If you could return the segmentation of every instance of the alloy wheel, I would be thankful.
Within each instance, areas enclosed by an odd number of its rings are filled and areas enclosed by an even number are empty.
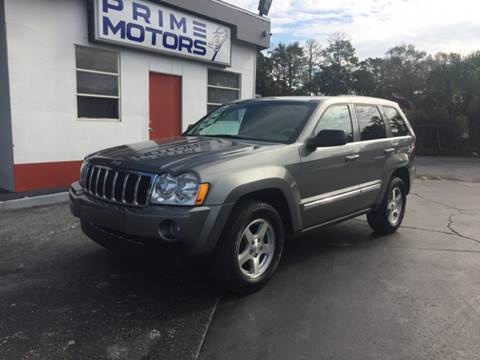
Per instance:
[[[403,197],[400,188],[394,187],[391,192],[388,199],[387,209],[388,213],[388,220],[392,226],[396,226],[400,220],[403,208]]]
[[[237,260],[240,271],[248,278],[253,279],[257,278],[264,274],[268,269],[273,260],[275,249],[275,232],[271,223],[264,219],[255,219],[247,225],[242,233],[237,249]]]

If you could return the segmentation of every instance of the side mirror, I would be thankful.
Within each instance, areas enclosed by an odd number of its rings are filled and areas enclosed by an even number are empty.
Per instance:
[[[325,129],[327,130],[322,130],[314,137],[309,138],[306,144],[309,149],[315,149],[319,147],[323,147],[340,146],[344,145],[348,143],[348,137],[347,133],[343,130],[333,130]]]

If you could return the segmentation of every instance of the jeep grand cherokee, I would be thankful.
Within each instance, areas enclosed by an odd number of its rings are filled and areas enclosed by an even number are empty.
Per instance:
[[[257,290],[272,277],[280,261],[286,237],[294,237],[314,229],[365,214],[372,229],[381,234],[394,233],[401,224],[405,213],[406,197],[412,184],[415,136],[404,114],[396,103],[380,99],[357,97],[288,97],[241,101],[221,106],[192,126],[180,137],[120,146],[98,152],[87,157],[83,163],[79,182],[72,184],[70,196],[72,213],[81,219],[82,229],[90,238],[116,253],[154,258],[182,255],[202,255],[207,259],[212,275],[220,285],[236,292],[247,293]]]

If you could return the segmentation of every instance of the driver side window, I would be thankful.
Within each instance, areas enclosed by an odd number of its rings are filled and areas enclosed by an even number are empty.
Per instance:
[[[348,105],[335,105],[330,107],[325,111],[316,127],[314,133],[315,137],[320,131],[325,130],[344,130],[348,137],[348,142],[353,142],[353,130],[350,113]]]

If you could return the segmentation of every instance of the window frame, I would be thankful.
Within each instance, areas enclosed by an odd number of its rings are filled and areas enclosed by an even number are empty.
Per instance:
[[[389,125],[387,121],[383,112],[383,110],[378,104],[366,103],[358,103],[354,102],[350,105],[352,106],[352,110],[354,114],[358,133],[358,142],[366,142],[383,141],[387,140],[391,138],[391,134]],[[383,138],[371,139],[366,140],[362,140],[361,133],[360,122],[357,116],[356,110],[355,107],[358,106],[364,106],[375,107],[379,113],[380,117],[382,120],[385,127],[385,137]]]
[[[407,121],[403,115],[399,110],[399,109],[394,106],[387,105],[383,105],[381,106],[382,112],[382,114],[386,120],[386,123],[388,127],[389,131],[389,137],[393,139],[395,139],[405,137],[410,137],[412,136],[412,132],[409,126]],[[404,125],[407,130],[408,135],[394,136],[392,127],[390,121],[390,120],[387,115],[386,110],[387,108],[394,109],[403,121]]]
[[[208,114],[212,112],[213,110],[209,111],[209,106],[216,106],[217,108],[227,103],[215,103],[209,102],[208,97],[209,99],[209,89],[214,88],[212,89],[217,89],[237,91],[239,96],[238,99],[234,100],[234,101],[243,99],[242,98],[242,73],[235,72],[231,71],[222,70],[214,68],[207,68],[207,94],[206,113]],[[210,85],[209,80],[209,73],[210,71],[214,71],[224,73],[233,74],[238,76],[239,84],[239,88],[225,87],[224,86]]]
[[[121,85],[121,65],[120,52],[111,49],[78,44],[74,44],[74,65],[75,87],[76,120],[90,122],[94,121],[107,122],[121,122],[122,119]],[[78,47],[86,48],[88,49],[106,51],[116,54],[117,62],[117,73],[102,71],[81,68],[77,67],[77,53],[76,51]],[[77,76],[78,72],[93,74],[116,76],[117,80],[118,96],[96,94],[80,93],[78,91],[78,83]],[[118,106],[118,117],[114,118],[104,118],[82,117],[78,115],[78,97],[104,99],[114,99],[118,101],[117,108]]]
[[[351,128],[352,128],[352,141],[347,143],[346,145],[354,143],[358,141],[357,138],[354,118],[352,112],[351,104],[347,102],[345,103],[338,103],[332,104],[328,106],[323,110],[315,124],[310,135],[310,137],[315,136],[315,132],[325,114],[329,110],[334,107],[343,106],[347,108],[349,112]]]

